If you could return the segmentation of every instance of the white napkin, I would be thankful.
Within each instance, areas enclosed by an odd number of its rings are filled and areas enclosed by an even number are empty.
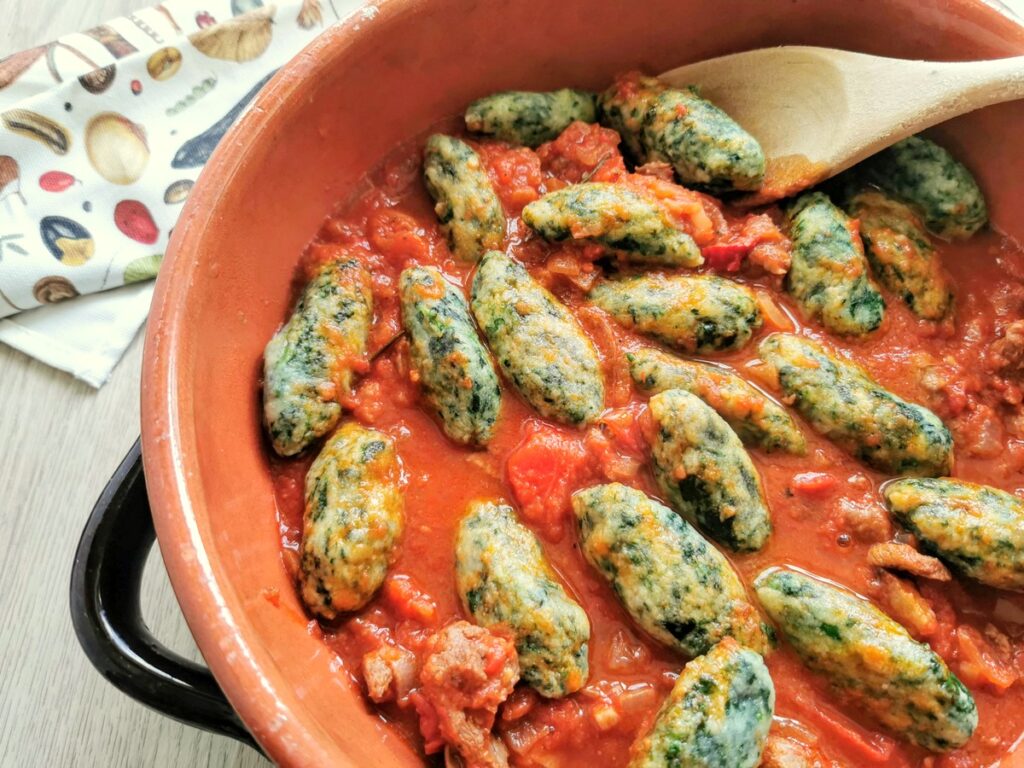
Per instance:
[[[0,319],[0,340],[97,387],[105,382],[146,317],[156,273],[170,233],[194,181],[218,141],[272,74],[328,26],[359,7],[359,0],[172,0],[0,60]]]

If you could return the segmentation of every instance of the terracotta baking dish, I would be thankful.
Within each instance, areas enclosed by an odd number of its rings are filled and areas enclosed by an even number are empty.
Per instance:
[[[244,724],[270,757],[284,765],[381,766],[418,765],[421,759],[388,729],[336,666],[336,659],[307,628],[308,622],[282,564],[273,490],[259,421],[259,375],[263,345],[287,313],[295,262],[324,217],[390,149],[482,94],[504,88],[600,87],[627,67],[656,72],[693,60],[772,44],[809,44],[842,47],[891,56],[953,60],[1024,54],[1024,28],[990,5],[964,0],[790,0],[770,3],[745,0],[519,0],[502,3],[479,0],[386,0],[363,10],[325,34],[279,73],[213,155],[176,227],[158,284],[146,341],[142,404],[144,466],[159,544],[181,606],[206,660]],[[991,108],[941,127],[941,139],[975,170],[991,196],[994,222],[1024,221],[1018,212],[1024,202],[1024,103]]]

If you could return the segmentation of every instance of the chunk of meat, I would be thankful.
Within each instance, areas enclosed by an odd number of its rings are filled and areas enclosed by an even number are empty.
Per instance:
[[[412,652],[400,646],[383,645],[378,648],[365,654],[362,661],[362,671],[369,698],[375,702],[380,703],[389,701],[404,702],[416,681],[416,657]]]
[[[1019,375],[1024,369],[1024,320],[1017,320],[1010,323],[1006,328],[1003,336],[992,343],[988,353],[989,362],[992,368],[1007,375]]]
[[[936,558],[922,554],[908,544],[896,542],[886,542],[872,545],[869,549],[867,559],[870,564],[878,567],[905,572],[913,575],[938,581],[950,581],[952,577],[947,568]]]
[[[899,578],[885,571],[879,571],[877,580],[878,586],[877,597],[888,614],[902,625],[917,639],[926,638],[934,634],[938,628],[938,621],[934,610],[910,581]]]
[[[793,738],[773,733],[769,737],[762,755],[760,768],[836,768],[837,764],[833,761],[823,756],[817,748],[809,745]]]
[[[884,541],[892,536],[892,525],[888,515],[884,508],[878,504],[866,502],[859,502],[844,498],[839,501],[838,510],[841,525],[848,530],[859,540],[865,542],[875,542]]]
[[[491,733],[497,709],[510,695],[519,677],[518,659],[512,639],[507,635],[459,620],[431,636],[425,645],[423,666],[420,672],[420,688],[410,696],[420,717],[420,729],[425,739],[426,753],[436,752],[446,744],[457,751],[465,768],[508,768],[508,755],[503,743]]]

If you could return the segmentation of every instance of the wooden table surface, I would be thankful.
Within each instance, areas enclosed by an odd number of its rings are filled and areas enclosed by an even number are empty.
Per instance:
[[[70,568],[79,536],[91,508],[107,480],[139,433],[139,384],[143,338],[138,337],[104,389],[98,391],[0,344],[0,436],[4,445],[0,465],[0,766],[59,768],[181,766],[254,767],[270,764],[253,750],[231,740],[187,727],[135,703],[110,685],[91,667],[75,639],[68,607]],[[0,32],[0,57],[152,4],[146,0],[4,0]],[[155,547],[143,582],[143,612],[155,635],[181,654],[200,659],[173,594]]]

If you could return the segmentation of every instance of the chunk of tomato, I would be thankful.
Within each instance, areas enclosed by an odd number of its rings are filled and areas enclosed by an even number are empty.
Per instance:
[[[561,538],[570,504],[570,495],[589,468],[589,455],[582,439],[542,422],[532,421],[527,424],[523,438],[507,457],[506,468],[508,479],[524,520],[540,528],[543,535],[553,541]]]

